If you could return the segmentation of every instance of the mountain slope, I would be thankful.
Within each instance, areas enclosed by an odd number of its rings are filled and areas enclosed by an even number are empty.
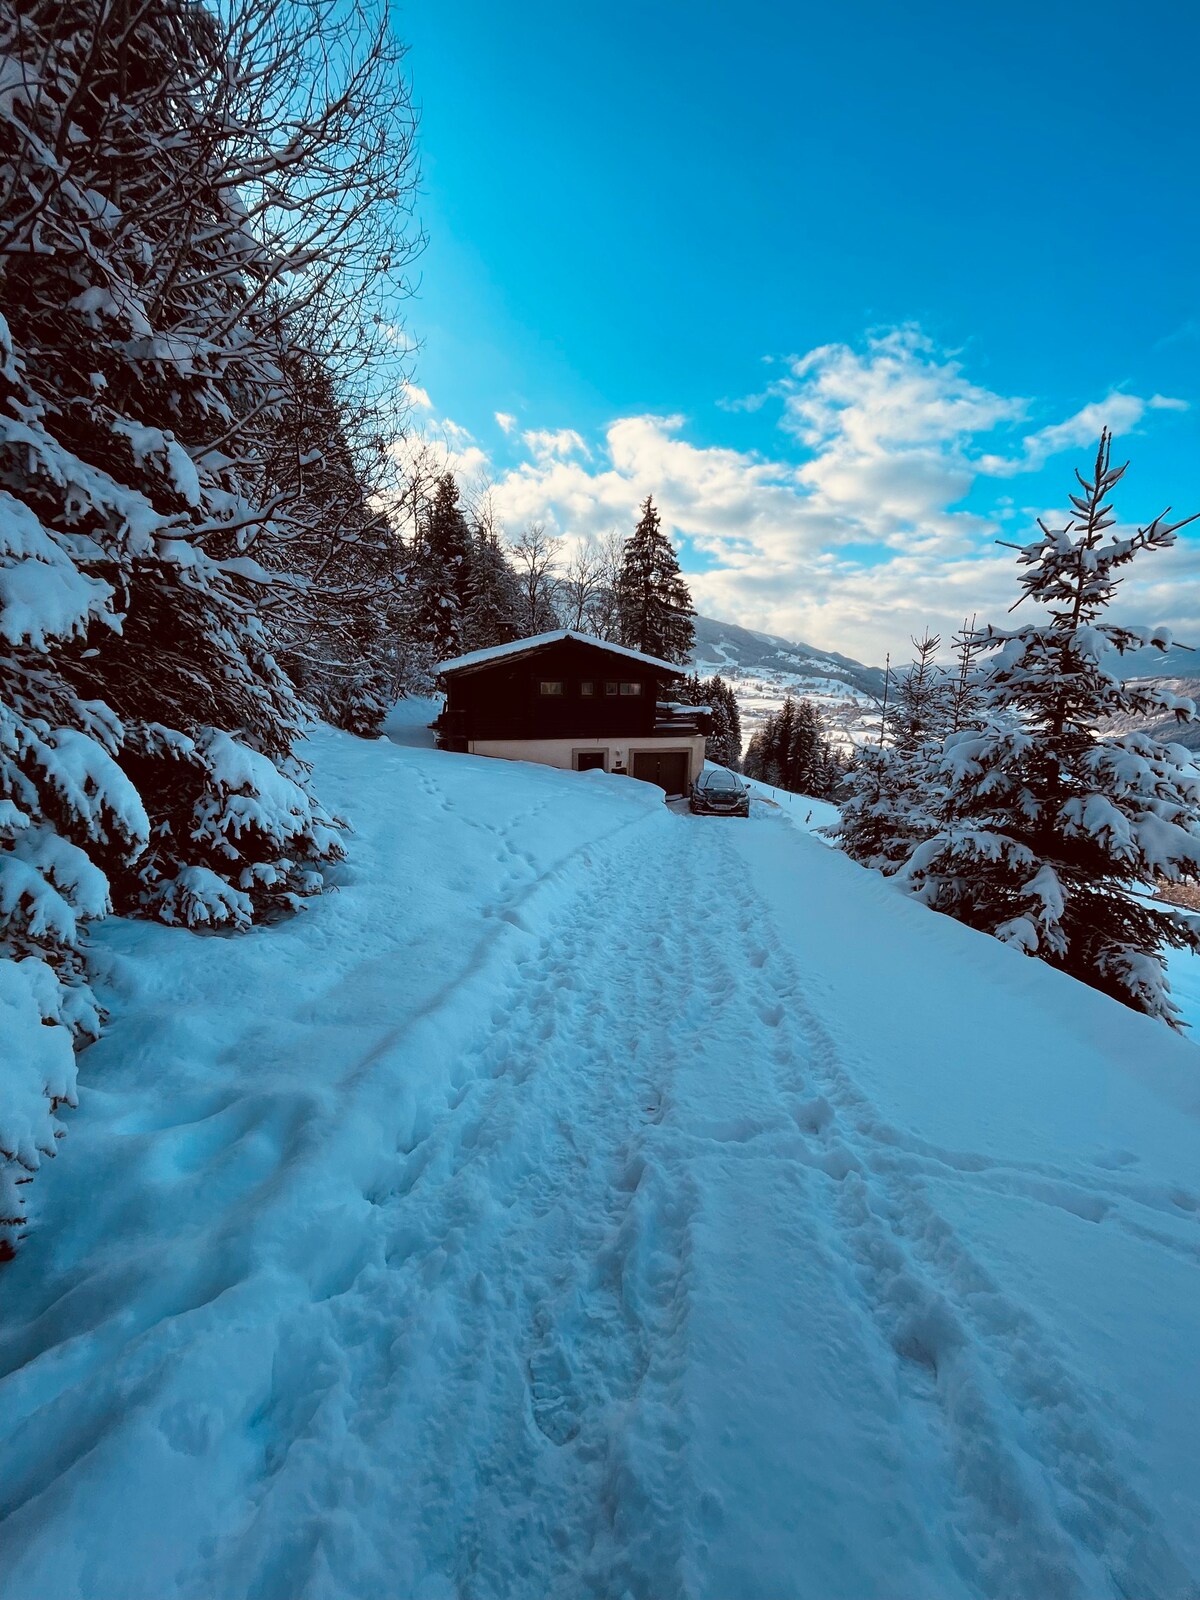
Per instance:
[[[1200,719],[1182,723],[1172,715],[1164,717],[1160,715],[1133,715],[1111,718],[1107,726],[1110,730],[1120,733],[1145,731],[1164,742],[1173,742],[1200,752]],[[1200,710],[1200,678],[1162,678],[1149,680],[1179,699],[1190,699]]]
[[[849,745],[860,741],[877,717],[877,708],[884,686],[884,672],[835,653],[821,651],[807,645],[700,616],[696,617],[695,669],[703,676],[720,675],[732,684],[742,718],[744,742],[752,735],[770,713],[779,708],[788,694],[811,699],[820,705],[826,722],[839,742]]]
[[[732,683],[742,717],[744,743],[789,694],[816,701],[836,742],[849,747],[877,734],[879,704],[884,688],[884,670],[797,642],[698,615],[693,661],[701,676],[720,675]],[[1120,662],[1124,677],[1158,677],[1175,693],[1200,700],[1200,654],[1177,645],[1166,652],[1150,649],[1131,653]],[[1200,747],[1200,723],[1187,726],[1144,719],[1129,724],[1194,748]]]
[[[750,823],[675,815],[647,785],[432,751],[399,721],[391,743],[320,732],[312,746],[320,783],[356,826],[341,888],[296,919],[236,941],[112,920],[96,934],[113,1022],[83,1063],[81,1104],[61,1157],[38,1183],[42,1223],[4,1279],[6,1318],[0,1330],[0,1513],[5,1519],[4,1600],[409,1600],[609,1600],[860,1600],[866,1593],[952,1600],[1184,1600],[1200,1574],[1200,1411],[1189,1332],[1200,1314],[1197,1047],[1065,978],[916,905],[788,823],[800,811],[757,801]]]
[[[884,677],[882,669],[869,667],[837,653],[821,651],[811,646],[699,616],[695,620],[696,635],[695,660],[707,667],[787,674],[799,679],[809,677],[814,683],[838,685],[848,691],[878,697],[882,692]]]
[[[1200,651],[1176,644],[1165,651],[1151,648],[1130,652],[1122,658],[1123,675],[1127,677],[1183,678],[1200,679]]]

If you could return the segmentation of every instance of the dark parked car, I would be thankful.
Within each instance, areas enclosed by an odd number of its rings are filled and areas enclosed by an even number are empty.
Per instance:
[[[690,810],[694,813],[749,817],[750,794],[748,787],[738,775],[722,767],[709,767],[704,770],[693,786],[690,798]]]

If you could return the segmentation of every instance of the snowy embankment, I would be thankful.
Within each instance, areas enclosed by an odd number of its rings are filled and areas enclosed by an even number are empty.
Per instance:
[[[749,788],[753,796],[776,808],[785,821],[806,831],[817,834],[836,823],[839,817],[838,807],[831,802],[777,788],[764,782],[743,775],[742,780]]]
[[[797,1600],[990,1596],[1184,1600],[1200,1575],[1200,1402],[1193,1362],[1200,1303],[1200,1051],[1161,1027],[913,903],[760,803],[749,822],[676,815],[643,785],[321,733],[312,745],[322,794],[356,826],[341,887],[294,920],[232,940],[112,921],[97,932],[113,1024],[81,1064],[81,1105],[62,1155],[38,1181],[40,1224],[2,1281],[0,1496],[4,1600],[384,1600],[541,1600],[551,1596]]]

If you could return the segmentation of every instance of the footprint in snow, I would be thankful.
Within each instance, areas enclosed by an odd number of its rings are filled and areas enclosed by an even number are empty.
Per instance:
[[[540,1431],[555,1445],[564,1446],[579,1434],[578,1401],[573,1389],[571,1369],[561,1346],[554,1344],[535,1351],[529,1359],[530,1388],[533,1417]]]

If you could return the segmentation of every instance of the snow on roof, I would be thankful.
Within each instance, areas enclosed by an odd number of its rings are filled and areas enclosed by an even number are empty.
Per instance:
[[[682,675],[686,670],[683,666],[657,658],[575,630],[565,629],[545,633],[462,655],[438,664],[435,670],[439,673],[447,673],[471,668],[507,657],[527,654],[547,645],[572,640],[635,661],[643,665],[664,670],[673,675]]]

